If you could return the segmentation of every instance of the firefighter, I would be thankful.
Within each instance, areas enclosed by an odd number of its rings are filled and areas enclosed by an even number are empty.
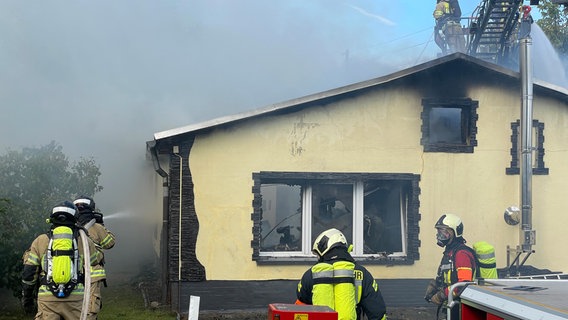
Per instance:
[[[35,319],[77,319],[81,317],[84,289],[83,279],[85,261],[96,264],[100,261],[100,257],[92,241],[88,241],[90,257],[85,258],[81,236],[75,233],[76,216],[77,212],[75,207],[70,201],[66,201],[53,208],[48,221],[51,225],[50,232],[38,236],[32,243],[30,247],[24,254],[24,264],[22,274],[22,306],[26,314],[33,314],[37,311]],[[68,267],[74,279],[60,286],[54,286],[54,281],[56,270],[63,270]],[[73,244],[70,250],[58,250],[53,244],[62,238],[67,239]],[[71,264],[67,263],[58,264],[53,261],[58,258],[68,258]],[[66,234],[55,232],[59,229],[72,231]]]
[[[105,227],[101,213],[96,212],[96,207],[93,198],[88,196],[81,196],[73,201],[78,211],[78,224],[87,230],[89,236],[94,243],[102,258],[101,262],[91,268],[90,304],[87,319],[92,320],[97,319],[98,314],[102,307],[102,286],[106,286],[106,272],[104,266],[104,254],[101,250],[107,250],[113,248],[115,244],[115,235]]]
[[[471,281],[475,278],[476,262],[474,255],[473,250],[466,245],[466,241],[463,237],[463,231],[464,227],[460,218],[453,214],[443,214],[435,224],[437,232],[436,237],[437,241],[437,245],[444,248],[443,256],[437,274],[436,279],[431,281],[427,288],[425,296],[426,301],[436,304],[441,308],[447,301],[450,286],[458,282],[464,282]],[[457,307],[452,309],[452,319],[454,319],[454,313],[459,312]],[[453,294],[456,296],[462,291],[458,288]]]
[[[465,52],[465,40],[461,25],[461,9],[457,0],[438,0],[433,15],[435,20],[434,37],[435,43],[441,48],[443,56],[444,55],[455,52]]]
[[[386,307],[381,293],[375,280],[369,271],[362,266],[357,264],[350,254],[352,246],[348,244],[344,235],[338,229],[332,228],[321,233],[314,242],[312,251],[318,258],[318,262],[304,273],[297,287],[297,304],[326,305],[338,312],[339,319],[348,320],[363,319],[363,313],[370,320],[386,319]]]

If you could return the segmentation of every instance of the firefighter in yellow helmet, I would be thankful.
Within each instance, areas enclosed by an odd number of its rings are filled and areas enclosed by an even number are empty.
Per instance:
[[[363,319],[363,314],[370,320],[386,319],[386,307],[382,295],[374,278],[368,270],[355,262],[350,253],[352,246],[348,244],[346,238],[339,230],[332,228],[323,232],[315,239],[312,252],[318,257],[318,262],[304,273],[298,285],[297,292],[297,304],[326,305],[338,312],[338,320],[350,320]]]
[[[72,202],[77,207],[78,213],[77,219],[80,226],[87,230],[89,236],[96,246],[102,258],[101,262],[95,266],[91,267],[90,303],[87,318],[89,320],[96,320],[102,307],[102,286],[106,286],[106,271],[103,264],[105,264],[103,250],[107,250],[113,248],[115,244],[115,235],[104,226],[102,214],[96,211],[96,206],[92,197],[86,196],[80,196]]]
[[[84,292],[84,279],[85,263],[87,271],[89,264],[94,265],[100,261],[100,257],[92,241],[88,241],[90,257],[85,257],[81,237],[76,231],[76,221],[77,210],[71,202],[65,201],[52,209],[48,222],[52,224],[49,233],[39,235],[32,243],[30,247],[24,254],[24,265],[22,273],[22,305],[26,314],[34,314],[37,308],[36,320],[45,319],[79,319],[81,315]]]
[[[477,266],[474,251],[466,245],[466,241],[463,237],[464,226],[461,220],[457,215],[451,214],[443,214],[438,220],[435,225],[437,231],[436,235],[437,245],[444,248],[443,256],[440,263],[435,280],[432,280],[426,290],[425,298],[427,301],[441,306],[447,302],[447,298],[450,293],[449,290],[452,285],[458,282],[465,282],[474,280]],[[459,312],[458,308],[452,308],[452,320],[454,317],[454,313]],[[452,294],[457,295],[464,288],[462,287]]]

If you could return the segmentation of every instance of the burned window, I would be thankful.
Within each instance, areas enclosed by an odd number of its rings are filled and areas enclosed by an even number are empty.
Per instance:
[[[422,118],[422,137],[421,142],[425,152],[441,152],[464,153],[472,153],[474,148],[477,144],[476,136],[477,130],[476,126],[477,122],[477,110],[478,102],[470,99],[423,99],[422,103],[423,107]]]
[[[544,123],[542,123],[537,120],[533,120],[531,133],[533,150],[532,155],[532,173],[536,175],[548,175],[549,169],[545,167],[544,157],[545,153],[544,144],[545,139],[544,134]],[[515,122],[511,123],[511,147],[510,151],[511,157],[510,167],[506,168],[506,175],[513,175],[520,174],[521,137],[520,126],[520,119]]]
[[[301,238],[302,204],[301,200],[302,192],[302,187],[297,185],[290,185],[274,183],[268,183],[260,186],[260,190],[262,197],[262,204],[261,209],[263,217],[261,228],[261,236],[260,247],[263,252],[294,251],[301,251]]]
[[[411,174],[371,174],[261,172],[253,174],[254,185],[253,242],[253,260],[260,262],[278,262],[308,260],[313,260],[312,243],[320,233],[330,228],[337,228],[344,233],[348,241],[354,245],[353,256],[377,263],[390,263],[409,264],[418,258],[418,215],[419,176]]]

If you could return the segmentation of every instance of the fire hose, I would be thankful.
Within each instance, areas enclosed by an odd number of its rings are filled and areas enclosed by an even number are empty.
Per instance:
[[[79,229],[79,233],[80,235],[83,248],[83,258],[84,280],[84,292],[82,308],[81,315],[81,320],[86,320],[89,310],[90,300],[91,278],[90,252],[89,248],[88,237],[86,233],[83,229]]]

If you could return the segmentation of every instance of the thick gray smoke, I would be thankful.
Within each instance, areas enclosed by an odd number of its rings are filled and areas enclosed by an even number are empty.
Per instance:
[[[0,96],[2,104],[1,150],[44,145],[54,140],[63,146],[63,151],[73,159],[92,157],[101,165],[103,192],[94,196],[98,206],[107,217],[106,224],[118,236],[118,245],[108,253],[107,265],[111,274],[113,270],[137,272],[141,259],[153,256],[152,238],[156,227],[146,221],[161,221],[161,212],[145,201],[155,194],[148,179],[153,170],[145,158],[145,142],[152,139],[153,133],[259,107],[370,78],[397,69],[388,60],[366,51],[367,47],[385,40],[375,37],[378,28],[393,28],[361,3],[354,9],[342,1],[268,1],[258,0],[236,1],[201,0],[189,1],[101,1],[1,1],[0,6],[0,66]]]

